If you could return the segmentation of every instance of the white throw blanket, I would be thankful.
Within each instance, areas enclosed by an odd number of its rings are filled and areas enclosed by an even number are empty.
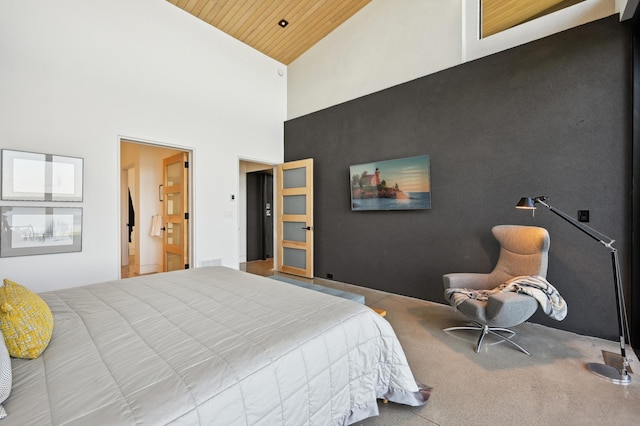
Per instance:
[[[450,300],[452,297],[456,306],[470,298],[482,301],[487,301],[490,295],[500,292],[514,292],[526,294],[533,297],[537,300],[545,314],[554,319],[560,321],[566,317],[567,313],[567,306],[566,302],[555,288],[544,278],[540,276],[519,276],[513,278],[493,289],[489,290],[477,290],[465,288],[452,288],[446,289],[445,294]]]

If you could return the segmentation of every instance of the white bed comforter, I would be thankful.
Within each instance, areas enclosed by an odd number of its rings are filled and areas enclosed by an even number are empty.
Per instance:
[[[376,397],[413,405],[425,404],[429,389],[416,384],[396,335],[388,322],[363,305],[340,298],[222,267],[213,267],[159,274],[56,291],[40,294],[54,313],[55,326],[51,343],[42,356],[34,360],[13,359],[13,389],[5,405],[8,415],[4,422],[19,425],[158,425],[164,424],[205,425],[318,425],[349,424],[378,413]]]

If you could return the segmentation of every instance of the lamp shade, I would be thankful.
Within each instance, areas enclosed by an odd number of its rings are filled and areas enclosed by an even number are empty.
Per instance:
[[[534,200],[530,197],[522,197],[519,201],[516,206],[516,208],[523,209],[536,209],[536,208]]]

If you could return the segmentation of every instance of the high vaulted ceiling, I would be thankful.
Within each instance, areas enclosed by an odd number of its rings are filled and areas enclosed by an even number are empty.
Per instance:
[[[167,0],[177,6],[259,51],[287,65],[368,4],[372,0]],[[283,18],[289,24],[283,28],[278,24]]]
[[[283,64],[288,65],[315,44],[368,4],[372,0],[166,0],[171,3]],[[585,0],[482,0],[482,37],[486,37],[527,21],[578,3]],[[283,27],[279,24],[283,20],[287,21],[287,25]]]

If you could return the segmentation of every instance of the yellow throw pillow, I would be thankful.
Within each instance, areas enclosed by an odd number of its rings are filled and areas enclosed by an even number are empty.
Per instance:
[[[13,357],[31,359],[37,358],[46,348],[51,338],[54,326],[52,313],[44,300],[35,293],[22,286],[5,278],[4,286],[0,287],[0,326],[9,354]]]

